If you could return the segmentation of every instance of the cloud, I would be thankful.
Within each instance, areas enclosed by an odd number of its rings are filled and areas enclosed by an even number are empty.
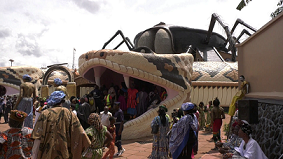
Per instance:
[[[7,62],[9,62],[7,58],[1,58],[0,61],[0,67],[9,66],[9,63]]]
[[[74,3],[79,7],[84,9],[93,14],[97,13],[98,12],[100,8],[100,4],[104,2],[98,2],[87,0],[73,0]]]
[[[40,24],[44,26],[45,27],[46,27],[53,23],[54,21],[50,19],[51,18],[46,15],[47,14],[41,13],[35,14],[34,12],[30,11],[26,11],[21,15],[23,15],[28,18],[29,23],[30,22],[33,22],[35,24],[40,25]]]
[[[22,34],[18,34],[18,38],[16,42],[16,46],[15,46],[18,52],[19,52],[24,55],[33,55],[37,57],[41,56],[41,51],[38,43],[36,39],[36,36],[31,34],[27,36],[26,36]]]
[[[46,28],[43,28],[45,29],[42,29],[40,33],[39,33],[35,35],[39,38],[42,37],[44,33],[45,33],[50,29]]]
[[[240,1],[218,0],[206,0],[202,1],[196,0],[191,0],[189,4],[187,0],[178,0],[174,1],[166,0],[157,0],[155,1],[145,0],[64,0],[34,1],[30,0],[12,0],[0,5],[0,21],[2,22],[0,26],[0,56],[0,66],[10,66],[9,58],[15,59],[14,65],[31,65],[39,67],[59,63],[68,62],[70,67],[72,64],[73,47],[77,48],[75,63],[77,66],[78,57],[82,54],[94,49],[101,49],[103,45],[118,29],[123,31],[124,35],[128,37],[133,41],[136,34],[162,21],[166,23],[193,28],[208,30],[212,13],[216,13],[220,15],[222,20],[231,29],[236,19],[240,18],[252,26],[258,29],[270,19],[269,14],[276,9],[279,0],[271,0],[268,4],[263,0],[258,0],[249,4],[246,9],[240,12],[235,9]],[[224,29],[217,22],[213,31],[225,35]],[[115,42],[107,47],[112,49],[122,40],[118,36]],[[124,43],[119,49],[128,50]],[[238,30],[242,31],[240,26],[233,35],[237,36]]]
[[[4,29],[0,29],[0,38],[5,38],[11,36],[12,33],[10,29],[6,28]]]

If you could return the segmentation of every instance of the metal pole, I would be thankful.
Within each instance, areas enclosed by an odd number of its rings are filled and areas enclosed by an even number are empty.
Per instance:
[[[8,60],[11,62],[11,67],[12,65],[12,63],[15,61],[12,59]]]
[[[74,71],[75,67],[75,63],[74,65],[75,59],[75,55],[76,49],[74,47],[73,52],[73,61],[72,68]]]

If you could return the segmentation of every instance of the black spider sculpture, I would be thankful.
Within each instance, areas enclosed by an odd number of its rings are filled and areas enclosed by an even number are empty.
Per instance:
[[[246,27],[251,31],[256,32],[256,29],[255,29],[240,19],[237,19],[232,29],[229,31],[229,27],[224,24],[217,14],[213,13],[211,19],[208,31],[204,30],[178,26],[171,25],[167,25],[162,22],[158,24],[153,27],[141,32],[137,34],[134,40],[134,46],[131,42],[128,37],[125,37],[121,30],[118,30],[104,45],[102,49],[105,49],[108,44],[119,34],[123,39],[114,49],[114,50],[120,47],[124,43],[127,45],[128,49],[132,51],[143,52],[168,53],[172,54],[177,53],[182,53],[187,52],[192,53],[195,57],[195,54],[201,52],[203,56],[207,56],[205,59],[208,61],[208,56],[212,55],[217,55],[220,60],[225,61],[219,53],[220,52],[231,54],[231,61],[236,61],[236,49],[235,44],[240,43],[239,40],[244,34],[251,36],[252,34],[244,28],[238,37],[232,36],[239,23]],[[223,27],[227,37],[225,39],[222,35],[212,32],[216,21]],[[163,48],[168,46],[170,47],[166,50]]]

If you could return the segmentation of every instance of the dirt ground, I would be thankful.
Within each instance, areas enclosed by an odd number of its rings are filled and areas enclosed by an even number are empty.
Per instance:
[[[151,154],[152,144],[152,138],[151,136],[149,137],[141,138],[137,139],[129,140],[122,141],[122,145],[125,150],[126,150],[123,154],[123,155],[119,157],[115,157],[115,158],[124,159],[145,159]],[[214,142],[209,142],[209,141],[212,137],[212,133],[203,131],[199,131],[199,138],[198,142],[199,146],[198,150],[198,154],[195,155],[195,159],[222,159],[222,155],[217,151],[213,150],[210,149],[214,148]],[[221,133],[222,140],[225,141],[227,137],[223,135],[225,134],[223,130],[224,124],[228,124],[230,120],[230,116],[226,114],[226,119],[223,120],[223,123]],[[0,122],[0,132],[3,131],[7,130],[9,128],[8,124],[4,123],[4,119],[2,118]],[[105,149],[106,153],[107,149]]]

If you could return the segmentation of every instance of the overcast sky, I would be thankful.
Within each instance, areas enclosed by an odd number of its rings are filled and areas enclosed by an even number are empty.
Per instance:
[[[118,30],[122,30],[125,36],[129,37],[132,42],[136,34],[162,21],[168,24],[172,24],[207,30],[209,25],[212,13],[217,13],[225,23],[231,29],[236,19],[240,18],[258,30],[271,19],[270,15],[277,7],[278,0],[253,0],[241,11],[235,10],[240,0],[137,0],[50,0],[46,1],[32,0],[0,0],[0,67],[5,66],[10,66],[9,58],[14,60],[13,66],[20,66],[27,65],[31,66],[42,67],[58,63],[69,63],[69,67],[72,68],[73,54],[73,48],[76,48],[75,65],[77,67],[78,57],[82,54],[88,51],[101,49],[105,42]],[[224,35],[223,29],[217,24],[214,31]],[[243,28],[239,27],[236,32],[240,32]],[[119,38],[114,43],[119,43],[121,39]],[[125,46],[120,49],[126,49]]]

